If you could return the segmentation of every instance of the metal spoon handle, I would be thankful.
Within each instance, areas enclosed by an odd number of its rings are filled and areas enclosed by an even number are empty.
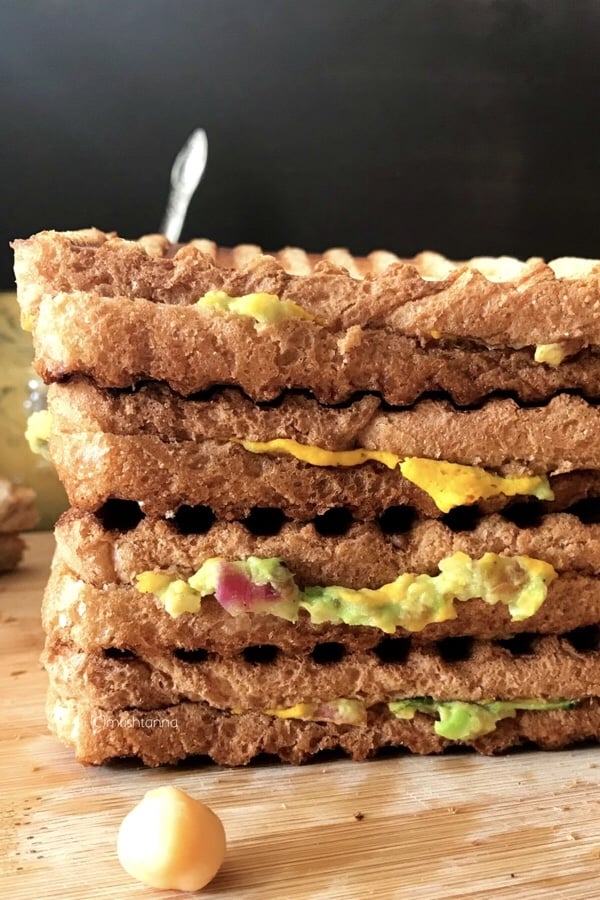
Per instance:
[[[174,161],[171,172],[171,187],[168,198],[167,205],[160,231],[173,243],[178,241],[182,231],[189,204],[206,168],[208,149],[207,135],[203,129],[197,129],[190,136]]]

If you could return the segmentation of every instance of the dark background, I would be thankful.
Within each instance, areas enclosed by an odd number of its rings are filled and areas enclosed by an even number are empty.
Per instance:
[[[192,203],[183,237],[206,236],[225,244],[252,242],[272,250],[288,243],[314,250],[343,245],[358,253],[381,247],[409,256],[427,246],[458,258],[478,254],[600,256],[600,2],[567,0],[271,0],[0,0],[0,211],[0,280],[5,287],[13,283],[8,239],[46,228],[75,228],[93,225],[131,237],[158,229],[166,199],[171,162],[190,132],[199,125],[209,132],[209,162],[206,176]]]

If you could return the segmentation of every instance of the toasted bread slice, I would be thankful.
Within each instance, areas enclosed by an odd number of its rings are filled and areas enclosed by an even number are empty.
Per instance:
[[[418,713],[411,719],[396,718],[386,709],[370,713],[367,727],[353,727],[325,722],[310,722],[272,717],[256,712],[236,714],[212,708],[203,703],[182,702],[162,709],[107,709],[52,688],[48,696],[47,711],[50,727],[63,743],[73,746],[79,762],[98,765],[114,758],[137,757],[147,766],[171,764],[190,756],[207,756],[219,764],[237,766],[247,764],[261,754],[269,754],[283,761],[297,764],[308,761],[322,750],[337,750],[356,760],[363,760],[386,747],[403,748],[417,754],[441,753],[453,743],[436,734],[431,717]],[[600,732],[600,701],[593,699],[570,708],[545,711],[519,711],[514,718],[501,719],[492,733],[466,743],[482,754],[495,754],[525,743],[533,743],[544,749],[557,749],[585,740],[597,740]]]
[[[83,232],[44,232],[14,244],[18,296],[25,324],[34,330],[37,368],[49,382],[77,372],[91,375],[102,387],[124,387],[146,379],[165,381],[184,396],[219,383],[240,385],[253,399],[271,399],[291,386],[308,389],[325,402],[343,401],[356,390],[380,391],[390,403],[409,403],[425,391],[444,390],[461,403],[472,402],[497,389],[515,391],[524,399],[540,399],[563,387],[598,394],[600,363],[596,349],[600,345],[598,260],[560,259],[545,265],[542,260],[482,259],[457,264],[429,252],[407,261],[380,251],[360,260],[339,249],[314,257],[292,248],[271,256],[252,246],[223,252],[206,240],[175,247],[156,235],[132,242],[91,229]],[[213,289],[237,297],[264,291],[301,308],[309,318],[287,318],[266,326],[245,315],[199,310],[195,302]]]
[[[514,654],[505,646],[482,640],[470,641],[466,658],[448,659],[437,645],[412,646],[402,662],[383,662],[375,652],[349,652],[336,661],[323,663],[317,658],[266,654],[264,663],[241,656],[226,658],[210,653],[205,660],[191,662],[173,653],[158,651],[132,657],[78,649],[65,644],[48,646],[43,657],[52,684],[68,686],[72,696],[78,696],[105,708],[159,708],[186,700],[204,702],[218,709],[263,711],[270,708],[293,708],[296,704],[340,698],[359,698],[368,706],[400,699],[432,697],[439,701],[485,702],[491,699],[513,701],[522,698],[579,700],[596,696],[600,675],[600,653],[596,650],[577,650],[570,640],[557,636],[536,636],[525,653]]]

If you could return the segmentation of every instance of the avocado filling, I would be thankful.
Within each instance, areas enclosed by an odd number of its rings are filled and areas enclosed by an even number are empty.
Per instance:
[[[263,292],[250,294],[239,297],[232,297],[225,292],[216,290],[207,292],[196,304],[199,308],[206,310],[229,313],[250,317],[260,324],[265,325],[278,323],[286,319],[301,319],[307,321],[315,321],[315,316],[291,300],[282,300],[276,295]]]
[[[219,557],[207,559],[193,576],[185,581],[167,573],[148,571],[136,575],[138,591],[156,595],[172,618],[186,612],[199,612],[202,597],[212,596],[233,616],[245,613],[268,613],[292,622],[297,620],[301,609],[305,610],[314,624],[326,623],[371,626],[391,634],[399,627],[412,632],[420,631],[429,624],[456,618],[455,603],[478,598],[491,605],[503,602],[514,621],[521,621],[534,615],[546,599],[548,586],[557,575],[550,563],[524,556],[506,557],[489,552],[476,561],[461,551],[440,561],[438,575],[402,573],[396,580],[377,589],[364,588],[357,590],[339,586],[299,588],[292,574],[279,558],[262,559],[255,557],[231,562]]]
[[[531,495],[541,500],[554,500],[554,495],[546,476],[500,476],[476,466],[463,465],[434,459],[411,457],[404,458],[387,451],[360,449],[340,451],[331,451],[311,445],[306,445],[290,439],[278,439],[262,442],[233,439],[250,452],[261,454],[287,454],[309,465],[343,467],[360,465],[368,461],[378,462],[393,470],[398,467],[402,476],[428,494],[442,512],[446,513],[457,506],[466,505],[497,496]]]
[[[471,741],[494,731],[498,722],[505,718],[514,718],[519,710],[546,711],[572,708],[578,701],[521,699],[512,701],[486,701],[482,702],[438,701],[431,698],[414,698],[387,702],[387,708],[396,718],[413,719],[417,712],[425,714],[435,719],[434,729],[437,734],[451,741]],[[291,707],[265,709],[264,714],[278,718],[322,722],[331,722],[338,725],[365,726],[370,705],[360,699],[340,699],[331,701],[298,703]],[[244,710],[233,710],[239,714]]]
[[[473,740],[491,732],[495,729],[498,721],[505,718],[514,718],[518,710],[531,710],[542,711],[564,709],[574,706],[576,701],[564,700],[539,700],[489,701],[478,703],[458,701],[437,701],[430,698],[418,698],[389,702],[388,707],[394,716],[399,718],[412,719],[417,711],[435,717],[434,729],[437,734],[449,740],[460,741]]]

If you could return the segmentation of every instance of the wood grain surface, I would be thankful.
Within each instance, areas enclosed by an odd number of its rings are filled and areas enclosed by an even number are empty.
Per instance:
[[[228,837],[228,854],[222,870],[201,897],[243,900],[320,900],[324,898],[490,898],[600,898],[600,749],[588,748],[556,753],[529,752],[489,759],[467,754],[428,759],[403,756],[358,764],[348,761],[320,762],[300,768],[266,765],[236,770],[182,767],[147,770],[131,764],[85,769],[47,732],[43,711],[45,676],[38,661],[43,639],[38,612],[53,542],[48,534],[30,535],[29,550],[20,573],[0,577],[0,876],[4,898],[114,898],[186,896],[173,892],[151,891],[130,880],[117,861],[115,843],[119,822],[148,789],[166,783],[175,784],[209,804],[222,817]]]

